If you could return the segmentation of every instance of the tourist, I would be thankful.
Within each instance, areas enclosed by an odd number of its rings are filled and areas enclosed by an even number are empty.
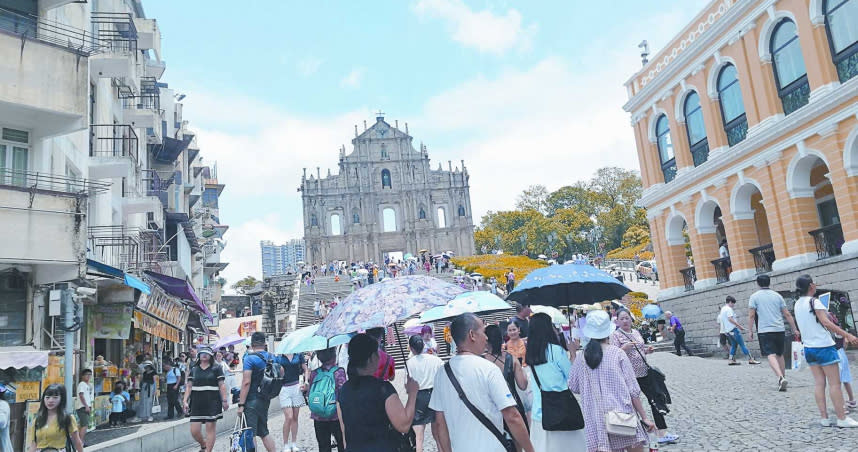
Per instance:
[[[125,411],[126,400],[122,394],[122,382],[116,382],[110,395],[111,411],[109,417],[109,427],[117,427],[123,419],[123,414]]]
[[[566,350],[560,346],[557,334],[552,324],[550,316],[544,313],[537,313],[530,320],[530,332],[526,357],[526,362],[530,368],[533,386],[533,404],[530,427],[530,438],[536,450],[544,452],[572,452],[577,451],[586,452],[587,448],[583,417],[579,409],[567,414],[566,418],[580,425],[578,429],[547,431],[543,429],[542,392],[553,397],[574,397],[568,390],[567,381],[570,373],[571,363]],[[577,401],[573,406],[578,407]]]
[[[618,315],[619,328],[612,333],[610,343],[625,352],[631,364],[640,389],[648,399],[652,413],[653,420],[656,427],[659,444],[670,444],[675,442],[679,439],[678,435],[668,433],[665,416],[669,411],[667,404],[668,400],[659,389],[658,384],[649,376],[650,368],[644,355],[654,353],[654,347],[644,345],[645,343],[639,332],[631,328],[632,320],[630,312],[622,309]]]
[[[516,407],[516,403],[499,368],[481,357],[486,349],[487,338],[482,320],[471,312],[456,316],[450,326],[452,338],[456,344],[457,352],[436,376],[433,392],[429,407],[436,411],[436,420],[432,428],[441,451],[462,451],[503,452],[507,450],[502,430],[504,420],[508,426],[513,440],[526,452],[531,452],[535,450],[530,440],[525,421]],[[483,424],[477,416],[484,417],[488,424]],[[468,400],[468,404],[464,403],[460,395]]]
[[[300,409],[305,405],[304,393],[307,387],[300,384],[300,378],[304,376],[304,382],[308,381],[309,371],[303,353],[279,355],[278,361],[284,370],[284,382],[279,394],[280,406],[284,414],[283,431],[283,452],[296,452],[300,450],[297,445],[298,437],[298,421]],[[289,442],[290,434],[293,441]]]
[[[179,394],[179,387],[181,380],[181,372],[178,368],[173,366],[169,359],[164,359],[163,368],[165,375],[165,380],[168,406],[166,419],[169,420],[174,418],[174,414],[182,418],[182,413],[178,402]]]
[[[507,294],[511,293],[515,285],[515,276],[514,272],[512,268],[511,267],[506,275],[505,274],[507,281],[506,286],[506,290]]]
[[[90,382],[92,377],[92,369],[82,369],[76,393],[77,397],[78,407],[76,411],[77,415],[80,439],[82,444],[86,444],[85,439],[92,411],[92,405],[94,398],[94,388]]]
[[[719,329],[719,344],[722,350],[725,352],[724,359],[730,359],[730,347],[732,346],[733,342],[732,338],[729,336],[725,330],[725,326],[722,320],[722,316],[724,312],[722,308],[719,313],[716,319]],[[751,336],[753,333],[751,330]]]
[[[422,452],[426,425],[435,421],[435,412],[429,406],[437,372],[443,365],[443,361],[433,354],[423,352],[425,345],[422,337],[414,335],[409,338],[409,348],[413,356],[407,360],[406,364],[411,377],[419,384],[414,418],[412,422],[412,427],[416,436],[416,452]]]
[[[729,354],[729,365],[736,365],[740,364],[735,359],[735,354],[738,347],[749,359],[749,364],[754,365],[761,363],[754,359],[745,344],[741,331],[746,329],[737,321],[734,310],[736,302],[735,298],[727,295],[725,304],[721,309],[719,316],[722,324],[722,328],[731,338],[731,346]]]
[[[313,306],[314,314],[317,321],[321,318],[320,311],[320,300],[317,299],[313,301]]]
[[[348,380],[342,387],[337,405],[338,415],[348,452],[392,452],[398,449],[398,437],[391,432],[390,427],[403,434],[410,430],[414,416],[419,384],[413,379],[408,377],[405,387],[408,397],[404,406],[391,383],[377,378],[375,374],[379,368],[380,357],[377,339],[367,334],[358,334],[350,340],[348,349],[349,357]]]
[[[845,342],[853,345],[858,344],[858,339],[831,322],[827,314],[828,310],[819,299],[815,298],[816,288],[810,275],[804,274],[796,279],[796,288],[800,296],[794,305],[795,319],[798,327],[803,333],[801,337],[806,361],[813,374],[815,385],[815,398],[821,417],[820,424],[825,427],[832,425],[832,421],[828,416],[825,395],[826,384],[828,385],[829,393],[837,418],[835,426],[840,427],[858,427],[858,422],[851,418],[846,417],[839,372],[840,359],[831,333],[842,336]]]
[[[375,374],[376,377],[384,381],[393,381],[395,376],[395,361],[384,349],[384,342],[385,328],[372,328],[366,331],[365,333],[377,341],[379,352],[379,357],[378,368]]]
[[[516,315],[510,318],[510,322],[516,324],[520,330],[519,334],[521,338],[527,338],[529,329],[529,319],[532,311],[529,305],[524,305],[519,303],[515,303]]]
[[[837,350],[840,360],[838,364],[841,382],[848,398],[845,403],[846,411],[852,411],[858,408],[858,403],[855,399],[851,384],[851,372],[849,368],[849,361],[845,349],[844,338],[838,334],[834,334],[835,347]],[[828,316],[830,321],[839,327],[841,324],[835,315],[829,311]],[[841,298],[841,302],[846,302],[845,298]]]
[[[79,435],[77,422],[74,415],[65,414],[66,398],[66,390],[63,385],[51,384],[44,390],[35,420],[33,437],[27,437],[28,452],[42,451],[47,452],[52,450],[71,452],[66,449],[70,440],[75,452],[84,452],[84,445]]]
[[[728,258],[729,256],[728,243],[726,239],[724,239],[720,242],[719,251],[719,257],[722,258]]]
[[[121,386],[121,394],[125,400],[124,405],[124,410],[121,421],[122,421],[122,424],[127,424],[128,419],[134,417],[135,411],[131,408],[131,404],[132,400],[127,385],[124,381],[120,381],[116,384]]]
[[[648,418],[639,397],[641,392],[634,371],[625,352],[607,342],[615,330],[613,322],[605,311],[595,310],[587,314],[587,321],[582,333],[590,339],[585,347],[583,355],[576,359],[572,367],[568,383],[570,390],[581,396],[581,404],[585,419],[585,428],[587,435],[587,447],[589,451],[616,451],[643,452],[648,437],[641,424],[645,425],[648,430],[654,430],[655,426]],[[637,429],[635,436],[621,436],[607,433],[606,417],[609,412],[615,412],[627,414],[637,413],[641,422],[635,422]]]
[[[439,351],[437,342],[434,337],[432,327],[428,325],[424,325],[421,330],[421,336],[423,340],[424,346],[424,352],[431,354],[437,355]]]
[[[158,377],[154,366],[151,361],[147,360],[141,364],[142,374],[140,378],[140,388],[139,392],[140,396],[137,411],[137,416],[142,420],[149,422],[153,422],[152,412],[152,408],[155,403],[156,390],[155,389],[155,379]]]
[[[310,417],[314,422],[314,428],[319,452],[331,452],[331,437],[333,436],[338,451],[343,451],[345,447],[342,431],[336,409],[336,402],[347,379],[346,371],[337,365],[335,348],[329,348],[316,353],[322,364],[320,368],[310,372],[307,382],[309,388],[310,404]],[[297,446],[293,448],[298,451]]]
[[[488,325],[485,329],[487,340],[487,345],[485,358],[497,366],[502,372],[503,376],[508,388],[516,403],[516,407],[522,419],[527,419],[527,414],[522,400],[519,394],[519,390],[525,391],[528,387],[528,377],[524,371],[521,363],[510,354],[503,350],[503,335],[501,327],[497,325]],[[509,434],[509,427],[504,422],[504,428]]]
[[[753,330],[755,323],[758,333],[761,354],[766,356],[770,366],[778,379],[777,386],[779,391],[786,391],[787,385],[785,370],[784,352],[785,342],[785,318],[791,327],[795,341],[801,341],[801,335],[792,316],[787,308],[783,297],[777,292],[770,288],[770,275],[757,275],[756,281],[760,289],[751,295],[749,301],[749,319],[750,339],[753,340]]]
[[[229,406],[223,368],[214,362],[212,349],[208,347],[202,347],[199,351],[199,359],[189,371],[187,389],[183,401],[184,410],[189,413],[191,435],[200,446],[201,452],[212,452],[217,434],[216,422],[223,417],[223,411],[227,410]],[[204,439],[202,432],[202,425],[206,425],[206,433]]]
[[[692,352],[690,351],[685,342],[685,330],[677,316],[673,315],[671,311],[666,311],[664,314],[668,323],[668,330],[675,335],[674,344],[677,356],[681,356],[681,348],[685,350],[688,356],[693,356]]]
[[[8,394],[9,393],[8,388],[5,384],[0,383],[0,452],[13,452],[10,434],[11,420],[12,422],[11,412],[11,408],[7,400]]]
[[[521,337],[521,330],[518,323],[512,320],[507,326],[506,332],[507,332],[508,339],[505,345],[505,350],[518,360],[522,365],[526,365],[524,360],[526,355],[527,341]]]
[[[270,400],[267,395],[259,392],[260,385],[269,360],[274,360],[274,356],[266,351],[266,338],[265,333],[257,331],[252,334],[250,351],[244,359],[243,366],[243,376],[237,413],[240,415],[244,414],[247,422],[247,426],[253,430],[255,436],[261,438],[267,452],[275,452],[276,448],[273,437],[269,433],[267,424]]]

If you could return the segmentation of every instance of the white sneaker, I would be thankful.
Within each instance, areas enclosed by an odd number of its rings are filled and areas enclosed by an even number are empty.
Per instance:
[[[858,421],[855,420],[849,417],[846,417],[842,420],[838,419],[836,422],[836,426],[839,428],[858,428]]]
[[[823,418],[819,420],[821,427],[830,427],[832,424],[832,422],[830,418]]]
[[[785,392],[787,389],[787,385],[788,385],[787,381],[785,377],[779,377],[778,386],[778,390],[781,392]]]

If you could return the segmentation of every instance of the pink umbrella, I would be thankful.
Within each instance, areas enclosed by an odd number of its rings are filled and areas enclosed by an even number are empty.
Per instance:
[[[222,347],[228,347],[231,345],[237,345],[243,342],[245,339],[244,337],[234,334],[220,339],[214,344],[213,349],[216,350]]]

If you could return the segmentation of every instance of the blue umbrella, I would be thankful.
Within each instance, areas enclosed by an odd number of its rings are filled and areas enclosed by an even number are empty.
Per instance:
[[[651,319],[656,319],[662,314],[662,310],[658,305],[654,304],[648,304],[641,309],[641,312],[644,318]]]
[[[466,312],[475,313],[487,313],[507,310],[512,307],[503,300],[497,296],[485,291],[477,291],[462,294],[450,301],[445,305],[433,308],[423,313],[419,318],[420,323],[425,323],[443,320],[450,319]]]
[[[319,328],[320,324],[314,324],[294,331],[286,336],[276,348],[277,354],[288,354],[322,350],[346,343],[351,339],[352,335],[346,334],[335,336],[329,339],[315,334]]]
[[[506,299],[526,305],[567,306],[574,304],[590,304],[607,300],[619,299],[631,290],[613,276],[604,271],[588,265],[571,264],[573,265],[554,265],[537,269],[528,274],[515,288]]]

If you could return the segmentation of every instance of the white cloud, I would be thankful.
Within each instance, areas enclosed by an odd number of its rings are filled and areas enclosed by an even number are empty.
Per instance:
[[[484,53],[502,54],[513,48],[526,49],[530,47],[532,38],[537,29],[536,24],[523,25],[522,16],[517,10],[511,8],[501,14],[497,14],[487,9],[475,11],[470,8],[461,0],[419,0],[414,6],[414,11],[421,17],[442,19],[448,23],[453,40]]]
[[[362,81],[366,69],[359,67],[352,69],[346,76],[341,79],[340,84],[341,87],[354,89],[359,87]]]
[[[297,66],[298,71],[302,76],[307,77],[314,75],[319,69],[323,61],[321,58],[315,57],[309,57],[298,61]]]

